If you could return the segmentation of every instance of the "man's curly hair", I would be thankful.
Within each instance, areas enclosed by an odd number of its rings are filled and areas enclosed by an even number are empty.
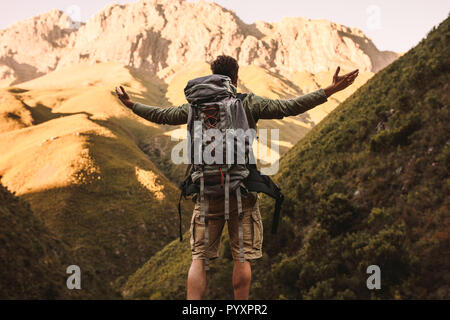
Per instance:
[[[213,73],[213,74],[217,74],[224,75],[230,77],[233,83],[236,83],[237,81],[239,66],[237,62],[237,60],[230,56],[223,55],[219,55],[211,64],[211,69]]]

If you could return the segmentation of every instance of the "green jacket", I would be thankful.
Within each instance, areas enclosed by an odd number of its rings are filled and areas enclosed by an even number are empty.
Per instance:
[[[249,124],[250,128],[256,129],[256,124],[259,119],[281,119],[287,116],[294,116],[305,112],[327,101],[327,97],[323,89],[319,89],[315,91],[293,99],[284,100],[276,99],[269,99],[258,96],[252,93],[248,94],[242,101]],[[159,124],[178,125],[187,123],[189,104],[187,103],[180,106],[164,108],[149,106],[139,103],[135,103],[132,108],[134,113],[148,120]]]

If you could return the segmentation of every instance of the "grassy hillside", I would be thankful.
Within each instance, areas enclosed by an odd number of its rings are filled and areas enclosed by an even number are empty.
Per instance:
[[[449,153],[450,135],[448,130],[449,112],[449,55],[450,19],[447,19],[415,48],[379,73],[342,104],[286,155],[277,178],[287,197],[283,210],[283,220],[280,236],[269,243],[267,250],[275,253],[275,248],[283,248],[272,263],[273,277],[265,283],[273,283],[272,297],[309,298],[449,298],[450,281],[448,274],[450,260],[444,252],[449,252],[448,214],[449,210]],[[382,290],[371,292],[365,287],[366,269],[371,264],[379,265],[382,273]]]
[[[264,257],[254,265],[251,298],[262,299],[414,299],[423,298],[430,299],[450,297],[449,221],[449,189],[450,143],[449,124],[450,19],[446,19],[414,48],[372,78],[315,127],[291,150],[282,158],[280,171],[275,179],[281,186],[286,197],[282,210],[282,220],[277,236],[269,235],[273,201],[264,198],[262,207],[265,229]],[[181,244],[173,242],[151,259],[128,280],[122,291],[124,297],[184,299],[185,295],[185,279],[190,259],[187,240]],[[231,281],[231,263],[226,240],[220,258],[214,261],[208,280],[207,298],[214,299],[232,298]],[[366,267],[377,264],[381,269],[381,290],[368,291]]]
[[[130,87],[133,95],[149,103],[160,104],[164,102],[164,85],[117,64],[110,63],[91,66],[79,66],[59,71],[23,84],[18,88],[2,88],[2,94],[12,102],[2,106],[3,115],[9,112],[8,121],[0,135],[0,147],[3,151],[0,160],[0,172],[3,184],[29,203],[34,214],[44,221],[46,227],[59,239],[67,243],[71,254],[78,258],[72,263],[80,265],[85,280],[82,297],[112,298],[117,296],[111,285],[132,272],[171,240],[177,238],[178,222],[176,206],[179,194],[177,188],[151,160],[152,148],[148,148],[155,136],[162,135],[166,129],[159,127],[139,118],[120,104],[111,92],[118,83]],[[188,220],[186,212],[185,228]]]
[[[66,274],[66,269],[74,258],[70,254],[66,243],[61,242],[47,229],[42,221],[34,215],[27,203],[13,195],[7,188],[0,184],[0,260],[1,264],[0,273],[0,299],[56,299],[79,298],[80,292],[68,290],[66,286],[66,280],[69,275]]]

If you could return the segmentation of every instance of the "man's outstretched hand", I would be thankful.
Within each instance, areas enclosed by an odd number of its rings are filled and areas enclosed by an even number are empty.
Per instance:
[[[127,93],[121,85],[119,91],[117,87],[115,89],[117,96],[122,103],[128,108],[132,109],[134,102],[132,101]],[[121,89],[121,93],[120,91]]]
[[[337,92],[342,90],[346,88],[353,83],[359,72],[359,68],[346,74],[342,76],[339,76],[340,67],[338,66],[334,75],[332,84],[326,88],[324,90],[327,96],[328,97]]]

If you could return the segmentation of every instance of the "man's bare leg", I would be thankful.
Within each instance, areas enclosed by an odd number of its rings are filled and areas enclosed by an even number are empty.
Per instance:
[[[235,300],[248,300],[249,293],[251,281],[251,267],[250,262],[246,261],[242,262],[238,261],[234,261],[233,280],[234,296]]]
[[[201,300],[206,290],[206,272],[203,259],[193,259],[189,270],[187,282],[187,300]]]

